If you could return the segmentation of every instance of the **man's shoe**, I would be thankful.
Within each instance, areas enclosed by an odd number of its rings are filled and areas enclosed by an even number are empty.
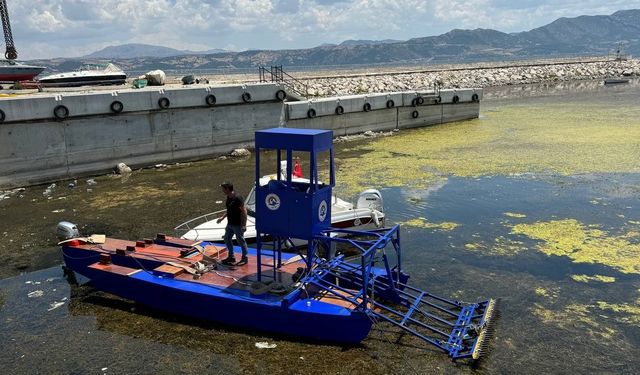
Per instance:
[[[227,265],[233,265],[237,262],[236,261],[234,257],[227,257],[226,259],[222,260],[222,262],[220,263]]]
[[[248,258],[246,257],[242,257],[240,261],[234,265],[239,266],[240,266],[244,265],[248,263]]]

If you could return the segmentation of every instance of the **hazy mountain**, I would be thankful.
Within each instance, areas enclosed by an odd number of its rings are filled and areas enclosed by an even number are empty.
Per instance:
[[[346,40],[339,44],[341,46],[350,46],[365,45],[384,44],[401,42],[400,40],[386,39],[384,40]]]
[[[215,49],[204,51],[199,51],[179,50],[167,47],[144,44],[123,44],[125,45],[109,46],[103,49],[82,57],[88,59],[128,59],[144,57],[152,57],[161,58],[175,56],[211,54],[219,53],[227,51],[220,49]]]
[[[410,39],[406,41],[392,41],[348,40],[338,45],[328,44],[308,49],[286,50],[257,50],[238,52],[221,52],[217,53],[181,51],[163,47],[143,45],[129,45],[109,47],[80,59],[39,60],[35,62],[57,70],[67,70],[82,63],[105,59],[112,61],[127,71],[141,71],[160,69],[187,72],[191,70],[213,69],[254,68],[261,65],[308,66],[363,64],[393,64],[398,63],[488,61],[574,55],[606,55],[615,48],[618,42],[624,42],[626,53],[640,55],[640,9],[619,11],[607,16],[581,16],[573,18],[560,18],[547,25],[527,31],[516,33],[506,33],[489,29],[462,30],[456,29],[441,35]]]

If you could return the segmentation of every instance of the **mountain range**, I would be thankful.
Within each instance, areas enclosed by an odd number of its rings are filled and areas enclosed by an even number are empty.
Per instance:
[[[167,47],[144,44],[123,44],[125,45],[110,46],[82,57],[84,59],[129,59],[143,57],[153,57],[160,58],[176,56],[191,55],[205,55],[219,53],[228,51],[221,49],[214,49],[203,51],[180,50]]]
[[[329,44],[307,49],[281,50],[255,50],[236,52],[217,50],[199,52],[174,50],[169,48],[144,45],[128,45],[109,47],[81,58],[67,59],[35,60],[31,62],[47,66],[52,70],[72,70],[84,63],[107,59],[128,71],[136,72],[156,69],[183,72],[205,69],[241,69],[254,68],[261,65],[282,65],[287,67],[352,65],[357,64],[405,64],[431,62],[436,63],[487,61],[584,55],[593,56],[609,54],[619,42],[623,42],[627,53],[640,54],[640,9],[618,11],[610,15],[582,16],[571,18],[560,18],[544,26],[518,33],[505,33],[490,29],[476,29],[472,30],[456,29],[441,35],[410,39],[405,41],[387,40],[382,41],[360,40],[350,40],[337,45]]]

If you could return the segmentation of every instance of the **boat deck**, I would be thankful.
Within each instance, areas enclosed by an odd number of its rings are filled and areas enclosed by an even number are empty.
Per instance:
[[[293,254],[283,254],[282,265],[274,274],[268,267],[273,265],[273,259],[263,257],[263,282],[271,282],[279,284],[283,293],[269,293],[269,286],[262,291],[257,291],[256,281],[258,281],[257,258],[256,249],[249,249],[248,263],[240,266],[229,266],[221,264],[221,260],[227,258],[227,251],[225,247],[206,242],[198,242],[170,237],[166,237],[161,240],[130,241],[108,238],[102,244],[84,243],[73,247],[103,254],[109,261],[102,261],[89,265],[90,269],[98,270],[124,276],[132,276],[139,272],[147,272],[166,278],[217,287],[236,294],[253,295],[260,299],[259,295],[270,294],[269,299],[277,299],[291,291],[294,284],[293,276],[300,267],[305,267],[304,261]],[[355,305],[331,293],[323,292],[310,296],[312,299],[351,309],[355,309]],[[195,264],[203,260],[205,257],[218,262],[215,268],[202,273],[196,272]],[[124,266],[125,256],[137,259],[135,263]],[[241,250],[236,247],[236,260],[240,258]],[[152,268],[142,264],[153,264]],[[199,246],[201,250],[197,250],[194,246]],[[338,289],[337,294],[343,294]]]

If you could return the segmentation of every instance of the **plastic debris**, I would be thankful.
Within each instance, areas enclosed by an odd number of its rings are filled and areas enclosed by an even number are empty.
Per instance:
[[[124,163],[118,163],[116,167],[117,173],[120,174],[127,174],[132,172],[132,169]]]
[[[156,163],[155,168],[166,168],[167,166],[167,164],[157,164]]]
[[[240,148],[242,149],[235,149],[231,152],[230,156],[235,157],[243,157],[250,156],[251,154],[249,150]]]
[[[50,308],[46,310],[49,311],[51,311],[56,309],[65,304],[65,302],[60,302],[54,301],[54,302],[50,304]]]
[[[53,210],[52,213],[60,213],[65,212],[65,209],[56,209],[58,210]]]
[[[43,193],[44,196],[48,196],[52,194],[56,187],[56,185],[57,184],[53,183],[47,187]]]
[[[93,179],[90,179],[86,180],[87,185],[95,185],[98,183]]]
[[[146,79],[149,86],[161,86],[165,84],[166,80],[166,75],[164,71],[160,70],[153,70],[139,77],[139,79]]]
[[[182,78],[181,80],[184,85],[188,85],[196,83],[196,80],[194,76],[192,75],[187,75],[183,77]]]
[[[273,343],[263,342],[256,342],[255,345],[256,348],[263,349],[272,349],[277,347],[277,344]]]
[[[41,290],[38,290],[30,292],[27,294],[28,298],[35,298],[40,297],[44,295],[44,292]]]

